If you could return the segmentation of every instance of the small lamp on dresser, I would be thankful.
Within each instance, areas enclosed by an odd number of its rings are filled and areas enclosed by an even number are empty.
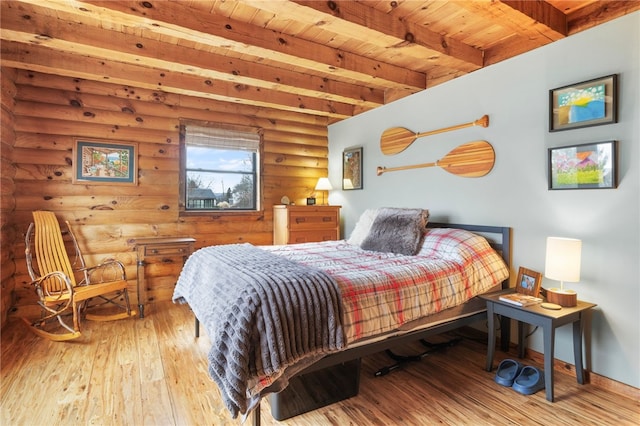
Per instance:
[[[325,203],[325,199],[324,192],[327,191],[332,190],[333,188],[328,178],[326,177],[320,177],[315,187],[316,192],[317,191],[322,191],[322,205],[328,205]]]
[[[560,281],[560,288],[551,288],[547,290],[546,297],[548,303],[541,305],[552,309],[562,307],[572,307],[577,305],[577,294],[574,290],[564,289],[563,282],[580,282],[581,252],[582,241],[577,239],[554,237],[548,237],[546,247],[545,276],[550,279]]]

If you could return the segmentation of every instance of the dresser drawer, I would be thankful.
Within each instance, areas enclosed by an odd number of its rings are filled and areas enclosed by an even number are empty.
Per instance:
[[[305,212],[291,211],[289,218],[289,227],[291,231],[306,229],[337,228],[338,224],[338,214],[334,211],[327,211]]]
[[[338,234],[336,230],[308,230],[304,231],[291,231],[289,234],[289,239],[288,243],[291,244],[304,243],[311,242],[332,241],[338,239]]]

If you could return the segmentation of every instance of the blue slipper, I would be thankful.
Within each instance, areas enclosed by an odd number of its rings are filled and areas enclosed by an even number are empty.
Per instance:
[[[497,370],[495,378],[495,382],[503,386],[511,387],[523,368],[523,365],[517,361],[509,359],[505,359],[500,362]]]
[[[545,384],[543,371],[533,366],[525,366],[513,383],[513,389],[522,394],[527,395],[533,394],[540,390],[545,388]]]

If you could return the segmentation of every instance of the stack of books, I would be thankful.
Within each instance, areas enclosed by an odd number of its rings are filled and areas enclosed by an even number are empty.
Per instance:
[[[518,306],[527,306],[539,303],[541,303],[544,299],[532,296],[518,293],[508,293],[510,294],[500,295],[499,300]]]

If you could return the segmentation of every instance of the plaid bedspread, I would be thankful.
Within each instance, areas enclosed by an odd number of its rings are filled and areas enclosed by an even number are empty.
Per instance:
[[[261,248],[294,261],[323,270],[336,280],[340,288],[343,304],[343,321],[344,333],[347,343],[395,330],[406,323],[463,303],[506,279],[509,272],[501,257],[492,249],[484,238],[464,230],[454,229],[433,229],[428,231],[420,252],[417,256],[407,256],[363,250],[344,241],[336,241],[279,246],[262,246]]]

